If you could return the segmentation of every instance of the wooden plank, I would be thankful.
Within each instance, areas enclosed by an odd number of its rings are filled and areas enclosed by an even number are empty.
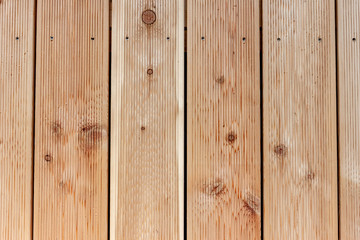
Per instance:
[[[36,107],[35,136],[34,239],[106,239],[108,235],[108,136],[109,86],[109,0],[72,1],[38,0],[37,5]]]
[[[259,1],[249,0],[240,1],[236,0],[218,0],[200,1],[188,1],[188,70],[187,93],[187,204],[187,236],[189,240],[207,239],[260,239],[261,218],[260,155],[261,151],[260,136],[260,66]]]
[[[34,43],[35,23],[34,19],[35,7],[35,0],[21,0],[17,1],[3,0],[0,3],[0,21],[1,25],[0,30],[0,239],[31,239],[32,211],[32,186],[33,120],[34,63]]]
[[[360,136],[360,111],[359,107],[360,101],[360,44],[360,26],[359,22],[360,10],[360,2],[356,0],[339,0],[337,3],[338,23],[338,72],[339,102],[339,136],[340,198],[340,233],[341,239],[360,239],[360,160],[360,150],[359,146]]]
[[[336,74],[335,51],[335,2],[331,0],[305,1],[301,0],[271,0],[263,2],[263,26],[264,30],[263,39],[263,103],[264,167],[264,239],[325,239],[329,240],[338,238],[337,211],[337,144],[336,121]]]
[[[112,63],[111,72],[112,78],[111,99],[111,176],[110,239],[183,239],[183,203],[184,117],[184,101],[183,97],[184,85],[183,67],[184,41],[184,16],[183,12],[184,4],[183,0],[161,1],[163,0],[145,1],[137,0],[131,1],[121,0],[113,2],[112,37]]]

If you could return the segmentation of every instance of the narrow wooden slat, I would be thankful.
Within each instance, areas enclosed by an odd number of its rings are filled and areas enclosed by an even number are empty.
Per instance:
[[[264,167],[264,239],[322,239],[326,240],[337,239],[338,235],[337,216],[337,142],[336,123],[336,75],[335,52],[335,2],[331,0],[306,1],[300,0],[268,0],[263,2],[263,101]]]
[[[21,0],[17,1],[7,0],[2,0],[0,3],[0,239],[31,239],[32,209],[32,177],[33,173],[32,169],[33,123],[33,102],[34,80],[34,43],[35,23],[34,19],[35,5],[35,0]]]
[[[113,2],[112,24],[111,103],[111,164],[110,239],[183,239],[183,184],[184,126],[183,95],[184,81],[183,76],[184,32],[184,2],[180,0],[161,1],[120,0]]]
[[[261,218],[260,159],[261,148],[260,141],[260,67],[259,0],[211,0],[207,1],[195,0],[188,2],[188,65],[187,96],[187,223],[187,236],[189,240],[234,239],[260,239]]]
[[[342,240],[353,239],[360,239],[360,145],[360,111],[359,107],[360,103],[360,2],[357,0],[340,0],[337,2],[338,24],[338,75],[339,97],[339,140],[340,194],[340,235]]]
[[[63,1],[53,0],[37,0],[36,97],[35,140],[34,239],[106,239],[108,234],[108,160],[109,62],[109,0],[93,0],[83,1],[67,0]]]

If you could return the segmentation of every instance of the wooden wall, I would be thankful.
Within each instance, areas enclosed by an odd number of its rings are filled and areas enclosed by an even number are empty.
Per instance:
[[[360,146],[360,78],[360,3],[356,0],[320,0],[314,1],[292,0],[167,0],[87,0],[0,0],[0,239],[125,239],[200,240],[230,239],[269,240],[286,239],[355,240],[360,238]]]

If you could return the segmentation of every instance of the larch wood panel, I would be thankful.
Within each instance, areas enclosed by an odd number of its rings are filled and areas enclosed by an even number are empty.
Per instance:
[[[112,24],[111,111],[111,176],[110,239],[166,239],[183,239],[184,231],[183,222],[183,189],[184,181],[183,177],[184,149],[184,79],[183,72],[184,58],[184,1],[180,0],[163,1],[159,0],[149,1],[133,1],[122,0],[113,2]]]
[[[265,0],[263,4],[263,73],[263,102],[264,170],[264,239],[321,239],[325,240],[338,239],[337,182],[337,146],[336,117],[336,73],[335,50],[335,2],[331,0],[305,1],[301,0]]]
[[[69,0],[62,1],[52,0],[37,0],[36,78],[35,156],[34,197],[34,239],[106,239],[108,235],[108,164],[109,92],[109,0],[91,0],[87,1]]]
[[[34,43],[35,23],[34,19],[35,9],[35,0],[21,0],[17,1],[7,0],[2,0],[0,3],[0,56],[0,239],[22,239],[26,240],[31,238],[32,214],[32,179],[33,173],[32,169],[33,155],[33,102],[34,80]]]
[[[260,35],[259,17],[260,13],[259,1],[249,0],[240,1],[236,0],[195,0],[188,2],[188,47],[187,116],[187,236],[189,240],[210,239],[260,239],[261,217],[261,181],[260,163],[261,159],[260,128]]]
[[[360,101],[360,23],[360,2],[357,0],[337,0],[338,26],[338,72],[339,102],[339,143],[340,203],[340,236],[342,240],[360,239],[360,150],[359,146],[360,138],[360,111],[359,107]]]

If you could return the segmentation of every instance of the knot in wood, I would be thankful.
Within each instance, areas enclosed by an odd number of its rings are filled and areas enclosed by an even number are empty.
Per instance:
[[[216,82],[220,84],[224,83],[224,76],[220,76],[220,77],[216,79]]]
[[[103,131],[101,127],[97,124],[87,124],[80,129],[79,136],[79,140],[81,148],[86,152],[88,152],[93,149],[100,143],[103,136]]]
[[[153,73],[153,69],[149,68],[147,71],[148,76],[149,75],[152,75]]]
[[[287,148],[284,144],[280,144],[276,146],[275,145],[274,152],[274,153],[278,155],[279,156],[286,156],[287,152]]]
[[[155,12],[149,9],[147,10],[145,10],[142,14],[142,21],[147,25],[152,25],[156,20],[156,16]]]
[[[204,192],[209,195],[212,196],[218,196],[224,193],[225,191],[225,185],[221,179],[218,179],[213,182],[205,184],[204,188]]]
[[[46,162],[50,162],[52,160],[52,156],[50,154],[46,154],[44,157],[44,159]]]
[[[234,132],[230,132],[227,136],[226,138],[227,140],[230,144],[234,143],[237,138],[237,136]]]

